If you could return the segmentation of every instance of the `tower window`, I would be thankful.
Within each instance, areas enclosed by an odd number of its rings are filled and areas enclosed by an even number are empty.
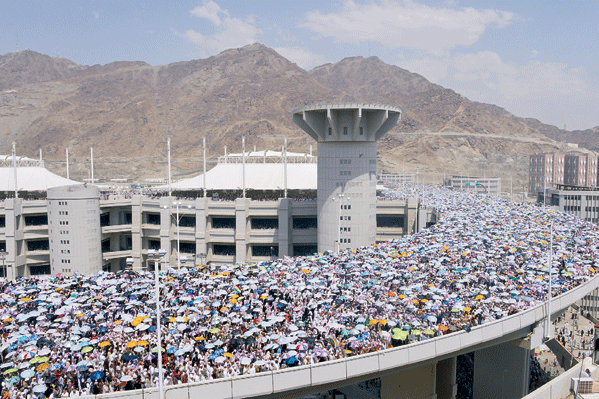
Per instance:
[[[346,135],[348,134],[348,129],[349,128],[345,127],[343,129],[343,134]]]
[[[328,134],[329,136],[332,135],[332,129],[330,126],[328,129]]]

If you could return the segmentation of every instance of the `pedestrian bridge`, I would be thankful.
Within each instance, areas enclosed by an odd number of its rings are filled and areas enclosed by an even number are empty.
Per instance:
[[[399,347],[338,360],[262,373],[165,387],[165,399],[186,399],[201,398],[224,399],[259,398],[298,398],[307,394],[329,390],[380,376],[383,384],[381,391],[381,398],[431,398],[442,399],[455,397],[455,357],[460,354],[476,351],[474,393],[476,398],[496,398],[500,389],[504,398],[519,398],[525,395],[528,389],[528,351],[541,344],[544,335],[548,307],[545,303],[496,321],[472,328],[470,332],[461,331]],[[599,287],[599,274],[587,282],[552,299],[551,304],[551,320],[555,319],[565,309]],[[158,388],[122,392],[94,396],[96,398],[159,399]]]

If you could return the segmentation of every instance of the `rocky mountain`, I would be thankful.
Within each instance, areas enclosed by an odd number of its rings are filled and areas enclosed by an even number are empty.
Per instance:
[[[421,76],[385,63],[375,57],[353,57],[305,71],[264,45],[256,44],[237,49],[231,49],[209,58],[154,67],[142,62],[116,62],[105,65],[82,66],[62,58],[55,58],[29,51],[0,55],[0,153],[8,153],[11,141],[16,140],[19,154],[34,156],[41,148],[50,168],[60,173],[64,170],[64,152],[68,147],[72,163],[71,176],[79,179],[87,177],[89,148],[94,146],[95,176],[110,178],[121,177],[147,178],[165,175],[166,137],[170,136],[175,177],[195,174],[201,168],[202,138],[206,136],[209,155],[214,158],[222,153],[224,145],[231,151],[241,151],[241,136],[245,136],[248,147],[279,149],[287,136],[291,151],[305,151],[313,142],[292,123],[289,110],[307,103],[327,101],[366,101],[398,105],[403,111],[402,122],[379,143],[380,168],[389,171],[419,171],[429,181],[444,174],[460,173],[511,176],[518,182],[527,179],[528,157],[530,153],[557,148],[560,130],[533,120],[517,118],[498,106],[473,102],[453,91],[431,83]]]

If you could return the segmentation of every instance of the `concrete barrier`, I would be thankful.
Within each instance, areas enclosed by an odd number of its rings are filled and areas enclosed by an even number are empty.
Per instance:
[[[517,332],[545,319],[547,310],[546,304],[539,304],[527,310],[496,321],[472,328],[471,332],[461,331],[400,347],[318,364],[211,381],[166,387],[165,399],[188,399],[201,397],[223,399],[251,398],[251,397],[340,382],[350,378],[373,373],[386,371],[460,352],[508,334]],[[552,299],[551,310],[551,318],[555,319],[563,310],[586,295],[599,286],[599,274],[586,283]],[[155,399],[157,391],[147,390],[121,392],[96,396],[97,399],[121,398],[132,399]],[[527,399],[546,398],[560,398],[552,393],[563,390],[560,380],[564,375],[552,380],[552,387],[547,396],[526,397]],[[568,391],[570,379],[563,383]]]
[[[541,387],[522,398],[523,399],[561,399],[567,396],[570,391],[571,379],[579,376],[581,366],[578,364],[571,368]],[[583,367],[590,363],[590,358],[586,358],[583,363]]]

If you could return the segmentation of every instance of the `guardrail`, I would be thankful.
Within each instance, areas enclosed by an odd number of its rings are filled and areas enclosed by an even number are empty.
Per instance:
[[[439,358],[447,357],[471,347],[491,341],[511,333],[515,333],[545,319],[547,314],[547,305],[543,303],[511,316],[472,328],[470,332],[462,331],[452,333],[444,336],[399,347],[347,358],[304,366],[195,383],[165,387],[165,399],[213,398],[218,399],[239,399],[272,394],[299,389],[341,382],[345,380],[371,374],[383,372],[398,368]],[[599,286],[599,274],[587,282],[552,299],[551,314],[552,318]],[[96,398],[158,399],[157,388],[143,390],[129,391],[85,397]]]

